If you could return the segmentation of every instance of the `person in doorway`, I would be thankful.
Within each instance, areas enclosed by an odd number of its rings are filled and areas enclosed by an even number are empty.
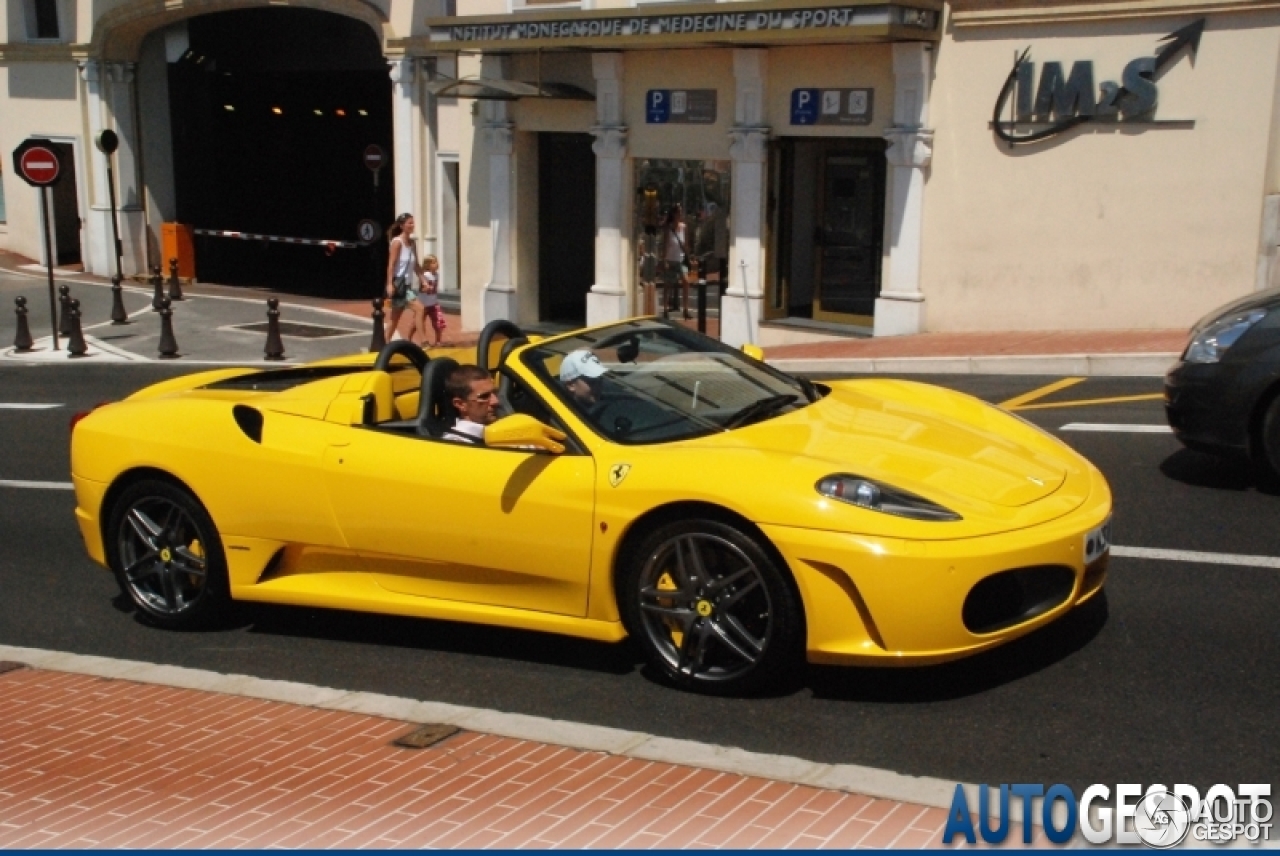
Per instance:
[[[424,307],[417,300],[418,291],[416,287],[423,279],[423,270],[417,258],[415,241],[413,235],[416,224],[412,214],[406,213],[398,216],[388,231],[390,249],[385,289],[386,296],[391,302],[391,309],[385,320],[385,338],[389,343],[397,331],[402,316],[407,309],[410,315],[411,323],[408,339],[416,342],[419,335],[425,342],[425,332],[423,323]]]
[[[677,202],[670,207],[664,220],[662,230],[663,252],[663,281],[666,287],[666,310],[679,308],[675,286],[681,286],[684,314],[685,319],[689,318],[688,248],[688,233],[684,218],[682,205]]]
[[[438,298],[439,276],[439,261],[435,255],[427,255],[423,261],[422,289],[418,296],[419,301],[423,307],[425,318],[424,327],[428,321],[433,332],[433,347],[439,347],[442,343],[442,335],[447,326],[446,320]]]
[[[484,446],[484,428],[498,420],[499,397],[494,382],[488,372],[475,365],[460,365],[450,373],[445,381],[445,394],[455,414],[455,424],[444,432],[443,439],[453,442]]]

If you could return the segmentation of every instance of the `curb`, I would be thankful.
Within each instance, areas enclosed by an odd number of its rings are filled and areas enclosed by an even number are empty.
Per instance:
[[[1179,358],[1177,351],[1155,353],[973,356],[849,358],[766,358],[766,362],[778,369],[789,373],[910,374],[1058,375],[1096,377],[1163,377]]]
[[[439,723],[483,733],[688,767],[693,767],[946,809],[950,808],[958,783],[965,788],[970,807],[978,804],[978,786],[929,777],[917,777],[860,765],[819,763],[792,756],[780,756],[590,724],[427,701],[174,666],[0,644],[0,661],[15,661],[34,668],[254,698],[310,707],[364,714],[413,723]],[[1010,804],[1011,821],[1022,822],[1021,804],[1015,801]],[[1037,814],[1030,821],[1038,826],[1042,821]]]

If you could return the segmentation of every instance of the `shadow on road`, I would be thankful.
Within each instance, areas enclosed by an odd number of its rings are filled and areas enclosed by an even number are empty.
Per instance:
[[[1195,487],[1242,492],[1252,488],[1263,495],[1280,496],[1280,481],[1259,465],[1249,461],[1218,457],[1186,449],[1182,449],[1168,456],[1159,466],[1161,472],[1170,479]]]
[[[1109,616],[1105,589],[1084,605],[1029,635],[989,652],[946,664],[914,668],[859,668],[810,666],[808,683],[816,697],[859,702],[906,703],[945,701],[979,694],[1043,670],[1082,649],[1101,631]]]

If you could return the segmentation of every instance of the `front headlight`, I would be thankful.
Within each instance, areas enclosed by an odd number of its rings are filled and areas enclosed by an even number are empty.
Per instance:
[[[1247,311],[1229,314],[1209,324],[1194,334],[1183,356],[1183,361],[1190,363],[1217,363],[1231,346],[1248,330],[1268,313],[1263,309],[1255,309]]]
[[[817,483],[816,488],[821,495],[867,509],[918,520],[935,521],[957,521],[963,519],[960,515],[936,503],[909,492],[853,475],[838,474],[824,478]]]

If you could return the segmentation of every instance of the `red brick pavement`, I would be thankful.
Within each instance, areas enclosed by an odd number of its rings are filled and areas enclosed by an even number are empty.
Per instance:
[[[915,848],[940,845],[946,815],[943,809],[464,731],[431,748],[406,750],[391,743],[414,725],[372,716],[189,690],[32,669],[0,673],[0,848],[212,847],[687,848]]]

